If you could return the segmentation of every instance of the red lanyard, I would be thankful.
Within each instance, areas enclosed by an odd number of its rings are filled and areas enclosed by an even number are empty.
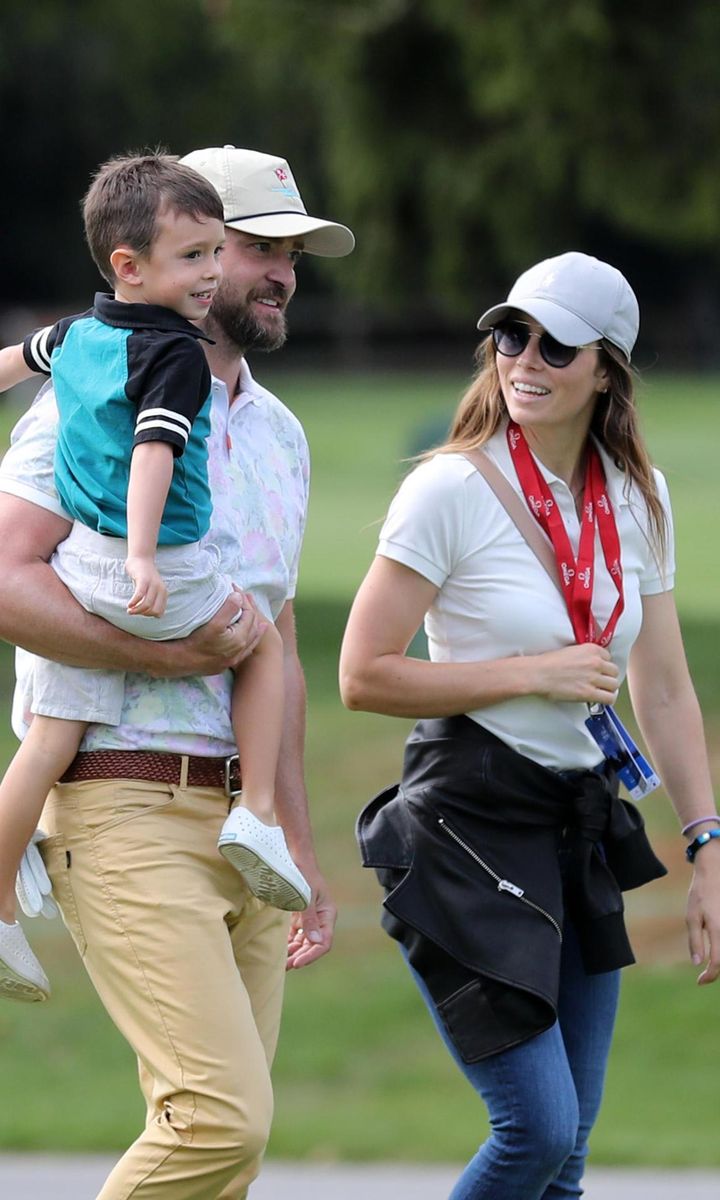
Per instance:
[[[529,508],[551,541],[555,554],[561,586],[577,643],[596,642],[604,647],[609,644],[624,606],[620,542],[614,515],[606,490],[603,466],[596,448],[589,442],[579,544],[576,560],[565,525],[551,491],[531,453],[521,428],[514,422],[510,422],[507,431],[508,444],[519,481]],[[606,566],[618,592],[618,599],[607,623],[601,632],[597,626],[591,611],[594,582],[594,551],[596,523]]]

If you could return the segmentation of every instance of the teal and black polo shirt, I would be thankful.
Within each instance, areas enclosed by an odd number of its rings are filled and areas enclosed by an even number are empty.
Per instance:
[[[52,376],[60,418],[55,464],[56,485],[61,502],[69,515],[95,531],[108,536],[127,538],[126,503],[132,449],[141,442],[160,440],[171,443],[175,455],[174,470],[159,532],[159,545],[189,544],[200,539],[208,530],[212,507],[207,472],[207,440],[210,430],[210,372],[199,340],[211,341],[199,329],[174,311],[157,305],[121,303],[109,295],[96,294],[93,308],[81,315],[66,318],[27,337],[23,345],[24,358],[32,371]]]

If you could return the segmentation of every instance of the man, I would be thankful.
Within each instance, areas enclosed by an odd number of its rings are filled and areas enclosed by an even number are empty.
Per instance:
[[[307,448],[300,425],[279,400],[254,382],[244,358],[247,349],[275,349],[285,340],[285,311],[295,289],[295,264],[303,251],[335,256],[349,253],[355,241],[347,228],[307,215],[286,161],[228,146],[195,152],[183,160],[215,184],[223,201],[227,238],[223,260],[224,280],[204,330],[215,340],[207,353],[213,377],[213,428],[208,450],[213,509],[210,539],[217,546],[221,569],[239,579],[256,604],[243,597],[241,620],[229,625],[239,605],[233,598],[210,624],[181,643],[152,643],[126,635],[76,606],[47,562],[69,527],[53,489],[54,400],[49,387],[21,422],[0,473],[0,636],[20,645],[14,725],[20,729],[26,705],[27,651],[77,665],[127,671],[121,725],[91,727],[75,762],[49,797],[42,823],[49,836],[42,849],[57,900],[102,1002],[137,1054],[148,1114],[146,1128],[112,1172],[97,1200],[242,1200],[257,1172],[269,1131],[272,1106],[269,1069],[277,1038],[285,967],[303,967],[329,950],[335,916],[314,856],[303,778],[304,683],[296,648],[292,602],[307,501]],[[268,619],[274,619],[284,645],[286,712],[275,803],[292,854],[312,888],[312,902],[299,921],[253,898],[234,869],[216,851],[217,834],[238,784],[230,721],[231,666],[252,651]]]

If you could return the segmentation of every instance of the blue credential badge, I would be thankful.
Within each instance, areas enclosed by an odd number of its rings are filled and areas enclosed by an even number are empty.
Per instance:
[[[650,764],[640,751],[620,719],[611,707],[600,705],[589,705],[590,716],[585,721],[586,726],[601,750],[611,769],[626,789],[633,800],[639,800],[661,786],[661,781]]]

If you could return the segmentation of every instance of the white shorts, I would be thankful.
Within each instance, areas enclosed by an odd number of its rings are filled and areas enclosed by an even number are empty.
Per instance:
[[[168,590],[167,611],[159,618],[129,615],[126,608],[136,586],[123,568],[128,550],[126,540],[101,535],[76,522],[68,538],[59,545],[51,560],[51,565],[79,603],[89,612],[102,617],[120,629],[150,640],[166,640],[186,637],[215,614],[232,591],[232,581],[218,571],[219,554],[214,546],[196,542],[189,545],[157,547],[156,564]],[[72,667],[35,656],[33,665],[31,710],[34,714],[113,725],[120,723],[124,694],[125,672]]]

